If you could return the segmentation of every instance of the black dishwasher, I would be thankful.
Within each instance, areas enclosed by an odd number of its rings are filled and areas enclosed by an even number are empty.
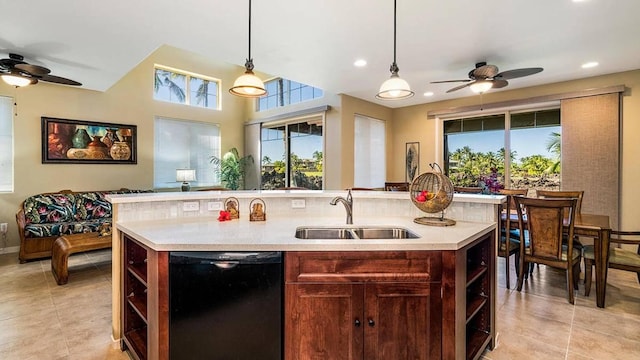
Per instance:
[[[281,252],[171,252],[169,263],[169,298],[170,304],[169,345],[170,359],[207,360],[256,360],[282,360],[283,306],[283,272]]]

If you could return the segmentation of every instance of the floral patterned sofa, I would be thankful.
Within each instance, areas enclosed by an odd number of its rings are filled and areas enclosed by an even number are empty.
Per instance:
[[[121,189],[112,191],[102,191],[74,192],[70,190],[64,190],[57,193],[44,193],[31,196],[24,200],[16,215],[16,219],[20,237],[20,244],[19,259],[21,263],[34,259],[50,257],[53,242],[61,235],[80,233],[97,232],[107,226],[110,227],[112,218],[111,205],[105,198],[105,194],[119,194],[149,192],[152,190],[137,190]]]

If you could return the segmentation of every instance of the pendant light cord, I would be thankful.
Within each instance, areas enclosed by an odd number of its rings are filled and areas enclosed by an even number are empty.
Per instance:
[[[253,1],[249,0],[249,16],[248,27],[249,31],[248,38],[248,60],[251,61],[252,61],[251,54],[251,14],[252,2]]]
[[[394,0],[394,54],[393,63],[396,64],[396,19],[397,17],[396,12],[397,0]]]
[[[399,69],[396,62],[396,47],[397,49],[396,40],[397,36],[396,35],[397,11],[396,9],[397,5],[397,0],[394,0],[394,10],[393,41],[393,62],[390,67],[390,71],[393,75],[397,76]]]

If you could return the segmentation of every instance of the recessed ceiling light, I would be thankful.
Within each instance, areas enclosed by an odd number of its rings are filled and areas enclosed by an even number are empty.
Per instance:
[[[574,2],[585,2],[588,0],[571,0]]]
[[[354,62],[354,66],[359,67],[363,67],[367,65],[367,61],[363,59],[359,59]]]
[[[423,96],[428,97],[433,96],[434,94],[434,93],[430,91],[428,92],[423,93]]]
[[[581,67],[584,69],[592,68],[598,66],[599,64],[599,63],[594,61],[592,62],[588,62],[583,64]]]

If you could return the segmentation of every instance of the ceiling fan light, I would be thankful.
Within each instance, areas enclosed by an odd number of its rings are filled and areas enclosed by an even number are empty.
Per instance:
[[[383,82],[380,88],[379,92],[376,96],[377,99],[386,100],[393,100],[404,99],[412,97],[414,93],[410,88],[408,82],[398,76],[397,73],[393,73],[390,78]]]
[[[252,71],[247,69],[244,74],[239,77],[235,80],[234,85],[229,90],[230,93],[238,96],[247,97],[259,97],[265,95],[267,92],[265,88],[264,84]]]
[[[27,78],[19,75],[11,74],[2,74],[1,76],[3,81],[8,84],[12,86],[21,87],[27,86],[31,84],[35,83],[34,79]]]
[[[487,91],[492,88],[492,83],[491,81],[483,80],[479,80],[481,81],[477,81],[470,85],[470,88],[472,92],[479,94],[483,93]]]

